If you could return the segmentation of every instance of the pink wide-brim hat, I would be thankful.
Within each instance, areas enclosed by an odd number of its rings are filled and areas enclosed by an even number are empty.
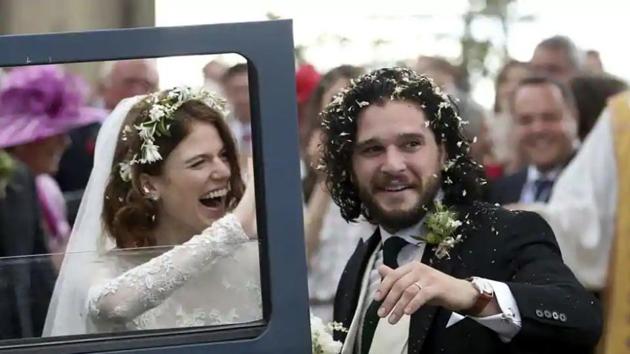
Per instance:
[[[80,77],[63,71],[60,67],[52,65],[15,68],[0,78],[0,149],[21,145],[68,132],[73,129],[97,122],[102,122],[108,114],[106,110],[85,106],[86,97],[89,90],[87,85]]]

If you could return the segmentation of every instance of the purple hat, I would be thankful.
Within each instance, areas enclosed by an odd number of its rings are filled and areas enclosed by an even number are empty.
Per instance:
[[[87,125],[104,119],[108,113],[104,110],[85,106],[85,97],[88,90],[87,84],[79,77],[63,71],[60,67],[48,65],[14,68],[0,79],[0,148],[12,147],[67,132],[75,128]]]

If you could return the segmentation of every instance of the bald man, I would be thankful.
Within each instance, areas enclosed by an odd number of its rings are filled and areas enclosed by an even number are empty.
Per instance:
[[[102,78],[99,86],[99,90],[103,100],[105,108],[112,110],[124,98],[150,93],[158,90],[159,78],[155,60],[151,59],[136,59],[105,63]]]
[[[538,75],[547,76],[555,80],[569,85],[570,80],[580,72],[583,60],[583,55],[571,39],[564,36],[553,36],[542,41],[537,45],[530,61],[530,66]]]

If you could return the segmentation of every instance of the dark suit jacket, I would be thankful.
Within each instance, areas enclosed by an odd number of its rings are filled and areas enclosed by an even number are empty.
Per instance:
[[[70,136],[72,143],[64,153],[60,162],[58,171],[55,176],[60,188],[64,193],[64,197],[66,201],[68,220],[72,226],[74,223],[77,215],[84,189],[86,188],[93,165],[94,153],[96,139],[102,123],[97,122],[74,130],[70,132]]]
[[[63,192],[81,190],[85,189],[93,166],[94,153],[96,138],[102,123],[95,123],[76,129],[70,132],[70,136],[72,143],[64,153],[60,162],[59,170],[55,177],[60,187]]]
[[[519,202],[522,191],[527,179],[527,167],[515,173],[501,178],[492,183],[490,193],[489,202],[494,203],[498,203],[501,205],[515,203]]]
[[[7,188],[5,197],[0,199],[0,339],[18,338],[40,336],[43,327],[52,290],[55,280],[55,275],[49,256],[44,255],[27,257],[33,254],[44,254],[48,253],[44,234],[42,230],[34,180],[26,167],[18,162],[17,167]]]
[[[499,179],[491,184],[488,198],[483,199],[491,203],[496,203],[503,205],[519,202],[522,191],[527,179],[527,173],[528,167],[526,167],[521,170],[511,175],[509,175]],[[562,166],[565,167],[569,164],[574,157],[577,151],[573,151],[567,160]]]
[[[430,264],[437,269],[458,278],[477,276],[507,283],[517,303],[522,321],[522,328],[510,343],[503,343],[495,332],[468,318],[448,328],[446,324],[451,315],[451,311],[433,306],[424,306],[411,316],[409,339],[409,353],[478,353],[482,354],[503,353],[589,353],[596,344],[601,333],[602,315],[600,303],[580,285],[572,273],[564,264],[552,231],[543,219],[536,214],[528,212],[512,212],[483,203],[477,203],[472,206],[455,208],[458,212],[460,220],[470,220],[460,227],[465,239],[451,250],[450,259],[437,260],[434,256],[434,247],[428,246],[424,252],[422,262]],[[334,304],[334,320],[349,328],[358,305],[361,282],[369,257],[379,244],[380,236],[378,229],[367,242],[360,241],[341,277]],[[335,339],[345,341],[345,333],[335,332]]]

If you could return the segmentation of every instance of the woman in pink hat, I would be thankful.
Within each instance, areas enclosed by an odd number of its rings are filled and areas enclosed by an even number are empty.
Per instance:
[[[88,87],[79,77],[63,71],[59,66],[33,66],[13,69],[3,77],[0,87],[0,149],[5,149],[13,158],[22,161],[36,178],[37,195],[42,213],[43,226],[49,237],[48,243],[51,252],[62,252],[70,230],[65,213],[65,202],[56,181],[51,177],[58,169],[61,156],[71,142],[67,134],[71,130],[103,119],[107,113],[102,110],[85,106],[85,99]]]

